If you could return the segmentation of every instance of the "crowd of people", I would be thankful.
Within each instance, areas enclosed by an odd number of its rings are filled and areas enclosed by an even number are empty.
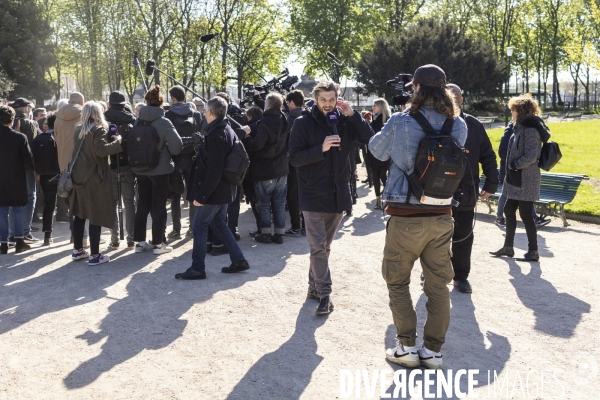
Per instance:
[[[242,113],[225,92],[205,102],[198,97],[187,103],[185,90],[179,86],[170,87],[168,108],[158,85],[148,90],[141,105],[131,106],[122,92],[112,92],[107,103],[87,101],[81,93],[72,93],[67,101],[60,100],[54,113],[35,108],[23,97],[0,107],[0,189],[0,254],[6,254],[12,245],[17,253],[27,251],[35,241],[36,197],[43,199],[42,226],[44,247],[52,244],[53,219],[70,222],[73,261],[86,260],[91,266],[111,261],[100,249],[102,226],[111,229],[110,248],[119,248],[122,243],[137,253],[149,250],[158,255],[173,251],[167,240],[182,237],[182,200],[189,205],[189,230],[184,234],[193,236],[192,265],[174,278],[188,280],[206,279],[206,254],[228,254],[232,264],[222,268],[222,273],[237,273],[251,268],[238,244],[240,237],[237,227],[241,200],[249,203],[257,226],[249,235],[260,244],[284,244],[284,238],[306,236],[310,250],[307,297],[318,301],[316,314],[329,314],[333,309],[329,251],[344,213],[350,214],[356,199],[357,166],[361,147],[369,176],[363,182],[375,187],[375,207],[388,215],[382,270],[387,286],[399,344],[385,353],[390,361],[409,367],[442,368],[441,350],[450,320],[449,282],[463,293],[473,292],[469,280],[475,208],[478,198],[485,199],[504,183],[498,219],[505,218],[506,236],[503,247],[491,255],[513,257],[517,207],[525,225],[530,250],[519,260],[536,262],[539,258],[533,202],[539,198],[540,173],[537,163],[541,146],[551,135],[541,119],[538,103],[529,95],[521,95],[508,102],[514,119],[507,129],[506,151],[499,174],[496,155],[483,125],[474,117],[464,113],[462,91],[457,85],[447,83],[444,70],[432,64],[419,67],[407,87],[415,91],[405,110],[394,114],[385,99],[375,99],[371,115],[363,115],[340,97],[339,84],[322,81],[315,86],[307,103],[303,91],[293,90],[284,97],[274,91]],[[421,261],[428,314],[424,329],[424,346],[416,347],[416,317],[409,290],[411,270],[417,258]],[[241,147],[249,159],[249,169],[241,182],[232,182],[228,164]],[[434,151],[445,151],[444,163],[460,163],[462,170],[436,175]],[[427,166],[421,175],[419,164],[424,143],[437,135],[451,139],[425,154]],[[60,197],[62,176],[69,176],[74,185],[66,197]],[[167,234],[167,204],[171,201],[172,231]],[[487,181],[479,191],[480,164]],[[461,157],[450,157],[452,146],[460,149]],[[151,216],[151,237],[147,236],[147,216]],[[286,207],[292,226],[286,229]],[[338,124],[327,123],[333,113]],[[430,195],[436,186],[439,196]]]

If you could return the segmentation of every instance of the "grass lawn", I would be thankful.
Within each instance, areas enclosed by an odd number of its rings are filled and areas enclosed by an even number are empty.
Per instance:
[[[553,140],[559,144],[563,156],[560,162],[550,172],[563,173],[586,174],[592,179],[583,181],[574,200],[565,207],[566,211],[573,213],[600,216],[600,120],[593,120],[589,121],[579,121],[548,124]],[[503,134],[503,129],[498,128],[487,131],[493,146],[497,152],[500,140]]]

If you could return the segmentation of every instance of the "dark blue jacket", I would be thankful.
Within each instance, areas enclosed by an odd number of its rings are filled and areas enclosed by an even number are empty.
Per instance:
[[[220,117],[212,122],[208,127],[208,131],[202,144],[199,152],[195,158],[192,165],[190,179],[192,186],[191,190],[188,190],[187,200],[191,202],[195,200],[201,204],[212,205],[217,205],[228,204],[235,200],[237,187],[223,180],[222,176],[226,158],[232,149],[235,138],[235,133],[229,125],[224,117]]]
[[[352,202],[350,190],[350,174],[349,155],[352,150],[352,142],[356,140],[362,143],[367,144],[374,133],[370,126],[356,110],[350,118],[340,114],[338,128],[338,133],[341,138],[341,144],[339,148],[333,147],[323,154],[322,146],[326,136],[333,134],[333,128],[327,124],[325,116],[318,110],[317,106],[313,106],[312,111],[304,111],[301,116],[294,121],[291,131],[289,145],[290,161],[293,166],[298,168],[300,210],[312,212],[340,213],[351,208]]]
[[[505,129],[503,137],[502,137],[499,145],[498,154],[500,158],[500,167],[499,182],[502,184],[504,181],[506,169],[506,161],[508,150],[509,140],[513,133],[514,129],[514,122],[511,121]]]

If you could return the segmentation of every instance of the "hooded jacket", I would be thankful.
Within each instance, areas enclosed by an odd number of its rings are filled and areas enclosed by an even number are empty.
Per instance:
[[[177,128],[181,122],[191,116],[193,117],[195,125],[195,132],[199,132],[201,128],[201,123],[198,123],[199,119],[201,122],[201,117],[200,113],[194,110],[190,104],[186,103],[176,103],[178,104],[173,104],[165,114],[165,117],[170,120],[177,131]],[[193,156],[194,150],[192,146],[186,146],[179,155],[173,157],[175,164],[179,165],[184,163],[184,159],[191,159]]]
[[[111,104],[111,106],[104,114],[105,118],[109,124],[116,124],[117,126],[129,124],[133,126],[136,121],[136,116],[122,105],[117,105]],[[126,156],[127,146],[127,137],[122,137],[122,142],[121,144],[123,151],[117,154],[110,155],[110,163],[111,169],[116,169],[118,164],[120,168],[129,164]],[[119,162],[117,165],[117,158]]]
[[[356,110],[350,117],[340,115],[337,129],[341,140],[339,148],[333,147],[323,154],[322,146],[326,136],[333,134],[333,128],[327,124],[325,115],[319,111],[317,106],[313,106],[311,110],[302,112],[301,116],[296,119],[291,130],[289,145],[290,160],[292,165],[298,168],[298,176],[300,208],[304,211],[330,213],[340,213],[349,209],[352,204],[350,189],[350,172],[349,155],[352,150],[352,142],[357,141],[366,144],[374,134],[372,129]]]
[[[82,105],[70,103],[59,109],[56,113],[56,119],[54,127],[59,161],[59,166],[61,170],[68,168],[73,152],[74,143],[73,136],[78,124],[79,124],[82,110]]]
[[[525,116],[519,118],[516,123],[514,133],[509,141],[506,163],[506,175],[505,182],[503,186],[503,193],[510,199],[522,201],[538,201],[540,194],[541,174],[538,166],[538,162],[541,152],[541,144],[549,139],[551,135],[549,130],[542,119],[536,116]]]
[[[131,168],[136,174],[149,176],[166,175],[174,171],[174,163],[172,159],[172,155],[178,155],[182,150],[182,142],[173,125],[165,116],[165,112],[161,107],[151,106],[144,106],[140,109],[138,122],[141,120],[151,122],[151,126],[155,128],[159,137],[159,142],[157,146],[161,153],[157,167],[149,171],[139,170],[133,167]]]
[[[244,138],[243,142],[250,158],[250,167],[252,175],[254,181],[263,181],[277,179],[287,175],[289,171],[289,167],[287,150],[288,130],[288,124],[285,116],[280,110],[274,109],[269,109],[264,112],[263,116],[257,123],[255,135],[248,135]]]

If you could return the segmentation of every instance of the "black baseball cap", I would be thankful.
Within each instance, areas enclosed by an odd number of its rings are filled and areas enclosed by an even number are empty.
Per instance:
[[[109,94],[109,103],[111,104],[118,105],[122,105],[126,103],[126,98],[124,94],[118,91],[115,91]]]
[[[428,64],[417,68],[413,76],[412,81],[407,84],[406,87],[410,87],[417,84],[421,85],[443,87],[446,83],[446,75],[444,71],[439,67],[433,64]]]
[[[31,104],[27,99],[23,98],[18,98],[12,103],[12,107],[15,108],[23,107],[31,105]]]

